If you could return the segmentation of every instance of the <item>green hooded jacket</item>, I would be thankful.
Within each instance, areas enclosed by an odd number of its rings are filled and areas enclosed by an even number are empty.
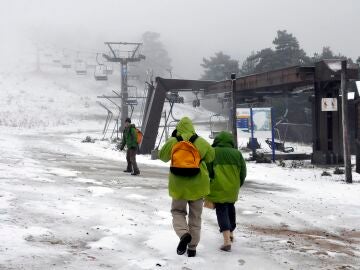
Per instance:
[[[205,139],[199,137],[195,140],[194,144],[201,156],[200,171],[197,175],[189,177],[190,176],[181,176],[175,175],[169,172],[169,180],[168,187],[170,196],[175,199],[181,199],[191,201],[197,200],[205,197],[210,191],[210,181],[207,169],[206,164],[212,162],[215,155],[215,151]],[[177,136],[181,136],[185,140],[189,140],[190,138],[195,132],[192,122],[188,117],[183,117],[176,126]],[[174,145],[178,142],[174,136],[168,139],[159,152],[159,157],[162,161],[167,162],[171,159],[171,152]]]
[[[233,203],[237,201],[239,190],[243,183],[246,177],[246,165],[241,152],[234,148],[234,142],[232,134],[228,132],[222,131],[215,137],[213,145],[215,148],[215,158],[213,162],[209,164],[207,164],[211,180],[210,187],[210,194],[205,198],[208,200],[215,203]]]
[[[137,135],[134,124],[130,124],[129,126],[124,129],[122,138],[121,147],[122,149],[126,145],[128,149],[132,149],[137,148],[138,145],[137,140]]]

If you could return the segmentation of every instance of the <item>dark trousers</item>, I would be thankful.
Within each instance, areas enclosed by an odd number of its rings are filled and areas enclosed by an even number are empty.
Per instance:
[[[129,171],[133,171],[135,173],[139,173],[139,169],[137,165],[136,158],[137,149],[127,149],[126,159],[127,161],[127,170]]]
[[[236,215],[234,203],[216,203],[215,206],[218,224],[220,228],[220,232],[226,231],[228,230],[232,232],[236,227]]]

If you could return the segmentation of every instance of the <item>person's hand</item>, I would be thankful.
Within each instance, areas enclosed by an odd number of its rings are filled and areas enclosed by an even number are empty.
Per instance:
[[[206,208],[211,209],[215,209],[215,204],[212,202],[205,199],[203,207],[204,206]]]

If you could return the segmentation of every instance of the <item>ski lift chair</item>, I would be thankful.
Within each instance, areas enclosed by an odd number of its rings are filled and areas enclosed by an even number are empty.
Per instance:
[[[285,147],[285,143],[278,140],[274,140],[274,150],[279,151],[285,153],[289,153],[294,152],[294,148],[292,147]],[[268,138],[265,141],[272,150],[273,150],[272,140]]]
[[[272,140],[271,138],[267,138],[265,141],[269,147],[270,149],[274,150],[279,151],[285,153],[289,153],[294,152],[294,148],[290,146],[287,146],[286,148],[285,143],[288,126],[286,126],[285,134],[284,136],[284,140],[281,140],[279,129],[274,127],[275,132],[276,130],[277,137],[280,139],[275,139],[274,137],[274,149],[273,148]],[[281,124],[282,120],[281,120],[274,126]]]
[[[172,92],[166,93],[166,98],[170,101],[168,102],[179,103],[184,103],[184,97],[181,96],[177,93],[179,92],[174,91]]]
[[[278,139],[274,138],[274,148],[276,149],[273,149],[273,146],[271,138],[267,138],[265,141],[268,145],[270,149],[286,153],[294,152],[294,148],[292,147],[286,147],[285,144],[288,128],[288,122],[287,118],[288,110],[288,104],[286,99],[286,109],[283,116],[281,118],[274,126],[274,131],[276,132]],[[279,129],[277,128],[280,124],[285,125],[286,125],[286,127],[283,140],[281,140]]]
[[[106,64],[106,74],[108,75],[112,75],[113,73],[113,66],[108,64],[107,66]]]
[[[106,66],[102,64],[101,65],[97,65],[94,72],[94,76],[95,80],[102,81],[108,80],[108,78],[106,70]]]
[[[199,92],[197,91],[195,91],[193,92],[195,96],[195,100],[193,100],[192,104],[194,108],[199,107],[200,107],[200,99],[198,97]]]
[[[213,139],[223,130],[219,129],[219,126],[215,131],[215,125],[216,127],[215,123],[220,123],[221,121],[221,116],[218,112],[217,114],[214,114],[210,116],[210,133],[209,138],[211,139]],[[213,119],[215,118],[218,120],[215,122]]]
[[[77,62],[76,65],[75,70],[77,75],[85,75],[87,74],[86,65],[84,62]]]
[[[71,63],[67,62],[62,62],[62,68],[68,69],[71,68]]]

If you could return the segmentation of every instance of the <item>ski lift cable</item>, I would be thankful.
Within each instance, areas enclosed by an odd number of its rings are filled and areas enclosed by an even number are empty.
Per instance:
[[[78,52],[82,54],[89,54],[93,55],[99,53],[99,50],[89,49],[85,49],[85,50],[77,48],[63,47],[62,48],[62,49],[67,51],[76,52],[74,53]],[[101,54],[106,52],[102,52],[100,51]]]
[[[140,111],[139,123],[139,127],[141,123],[142,125],[142,120],[145,112],[146,102],[147,99],[142,99]],[[147,97],[148,93],[148,89],[149,85],[145,83],[144,92],[144,96]]]
[[[144,98],[146,99],[142,99],[141,104],[139,117],[138,122],[139,127],[142,123],[142,120],[145,112],[146,100],[148,99]],[[148,88],[149,90],[150,84],[146,82],[145,82],[144,86],[144,90],[143,95],[144,93],[144,97],[147,97],[148,93]]]
[[[275,127],[276,126],[284,122],[285,121],[287,121],[287,117],[286,119],[288,112],[288,108],[286,107],[283,117],[282,115],[279,121],[275,123]]]
[[[98,65],[103,65],[104,67],[104,63],[100,63],[98,59],[99,52],[98,54],[97,52],[96,57],[96,61]]]
[[[63,46],[60,47],[58,44],[48,44],[48,46],[46,46],[50,49],[57,50],[65,50],[75,52],[85,53],[90,54],[95,54],[100,51],[92,48],[87,48],[83,49],[71,47]]]
[[[156,148],[157,149],[159,149],[160,143],[161,145],[162,138],[164,134],[166,125],[167,125],[170,115],[172,115],[172,111],[174,103],[175,102],[171,102],[170,104],[170,108],[169,112],[170,112],[167,116],[165,120],[165,124],[159,140],[158,145]]]
[[[172,117],[174,121],[179,121],[181,120],[174,117],[172,107],[170,111],[171,117]]]

